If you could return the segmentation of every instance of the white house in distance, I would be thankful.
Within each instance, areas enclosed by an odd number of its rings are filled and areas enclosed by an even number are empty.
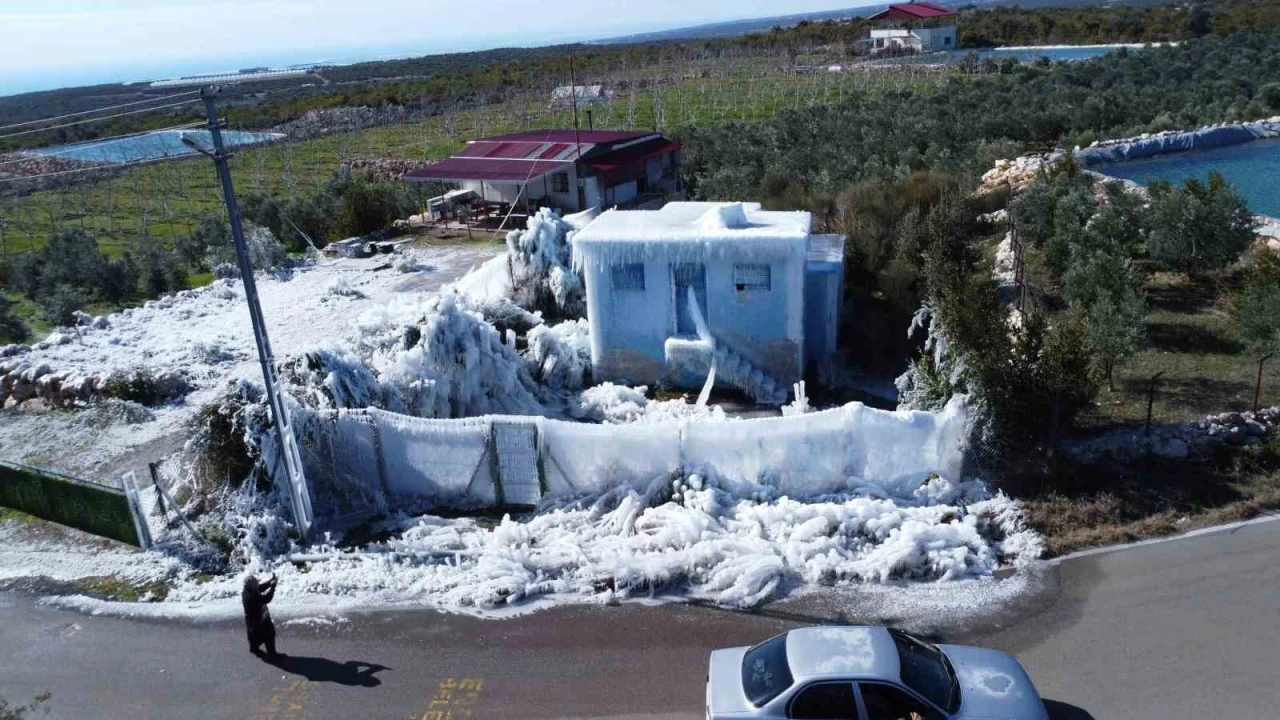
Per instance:
[[[525,210],[549,207],[572,213],[596,207],[659,205],[667,200],[683,198],[683,189],[679,180],[680,146],[659,133],[648,131],[584,130],[557,130],[545,129],[471,140],[459,154],[408,172],[403,178],[408,182],[442,184],[473,192],[475,196],[490,202],[509,203]]]
[[[793,384],[802,378],[806,365],[835,352],[843,285],[843,237],[812,234],[809,212],[763,211],[757,203],[672,202],[659,210],[609,210],[573,236],[574,257],[584,274],[595,379],[695,388],[703,386],[710,371],[718,386],[735,386],[762,403],[785,403]]]
[[[873,53],[891,49],[912,50],[919,52],[933,52],[956,49],[957,33],[955,21],[959,14],[949,8],[929,2],[920,1],[900,4],[891,4],[887,9],[868,18],[873,27],[869,41]]]

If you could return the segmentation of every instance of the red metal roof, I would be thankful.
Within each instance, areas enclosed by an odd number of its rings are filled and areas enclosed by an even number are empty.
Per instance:
[[[645,137],[657,133],[650,131],[570,130],[534,130],[512,134],[477,139],[476,142],[486,141],[491,142],[543,142],[572,143],[579,142],[585,145],[592,144],[613,143]]]
[[[452,157],[411,171],[404,176],[405,180],[413,182],[438,181],[463,181],[522,182],[571,167],[572,162],[538,160],[494,159],[475,157]]]
[[[892,4],[885,10],[872,16],[867,20],[892,19],[923,19],[953,16],[958,16],[957,12],[949,8],[929,2],[922,1],[899,4]]]
[[[572,146],[568,143],[552,143],[545,151],[538,155],[538,159],[548,159],[557,156]]]
[[[664,138],[655,139],[634,145],[590,159],[583,161],[589,166],[599,171],[608,171],[624,165],[648,159],[680,148],[679,144]]]

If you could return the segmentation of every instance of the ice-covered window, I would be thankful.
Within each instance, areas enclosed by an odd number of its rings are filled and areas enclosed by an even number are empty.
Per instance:
[[[569,179],[567,173],[562,172],[560,173],[551,174],[551,188],[553,192],[560,193],[567,193],[569,190]]]
[[[735,264],[733,281],[736,291],[771,291],[771,266],[764,264]]]
[[[639,263],[611,265],[611,283],[614,291],[641,291],[645,290],[644,265]]]

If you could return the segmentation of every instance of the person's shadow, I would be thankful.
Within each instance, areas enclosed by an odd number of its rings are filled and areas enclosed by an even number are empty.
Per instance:
[[[315,682],[331,682],[351,686],[375,687],[381,684],[381,680],[375,674],[381,671],[392,669],[385,666],[359,661],[352,660],[342,663],[323,658],[281,654],[266,662],[286,672],[304,676],[307,680]]]

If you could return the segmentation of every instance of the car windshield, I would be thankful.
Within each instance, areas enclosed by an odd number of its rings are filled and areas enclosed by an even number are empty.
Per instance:
[[[759,707],[776,697],[791,685],[793,680],[786,657],[786,642],[787,634],[783,634],[766,641],[748,650],[744,656],[742,667],[742,682],[745,695],[754,706]]]
[[[959,689],[958,680],[945,655],[938,647],[898,630],[890,630],[899,654],[902,682],[936,705],[954,713],[959,707]]]

